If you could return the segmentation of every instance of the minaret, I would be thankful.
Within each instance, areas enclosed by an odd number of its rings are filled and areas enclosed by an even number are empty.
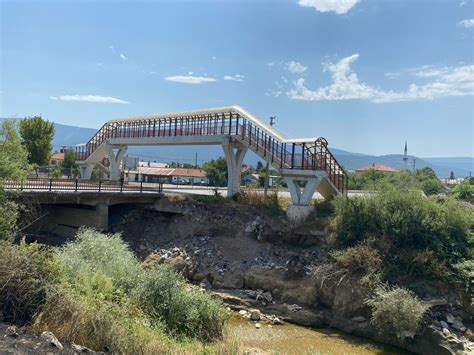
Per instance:
[[[408,159],[407,152],[407,141],[405,141],[404,155],[403,159],[404,169],[406,172],[407,168]]]

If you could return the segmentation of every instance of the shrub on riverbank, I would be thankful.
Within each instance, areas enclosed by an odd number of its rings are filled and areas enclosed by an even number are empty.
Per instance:
[[[389,189],[384,191],[380,191],[370,197],[357,197],[353,198],[339,197],[334,200],[336,245],[340,249],[354,247],[360,243],[367,243],[373,248],[377,249],[382,256],[384,271],[393,275],[399,275],[408,274],[416,276],[446,277],[452,270],[452,265],[470,259],[472,255],[472,232],[474,217],[474,210],[456,201],[449,199],[439,201],[435,199],[425,198],[417,192],[403,191]]]
[[[113,300],[127,296],[130,301],[137,306],[147,315],[154,325],[163,326],[170,334],[209,341],[222,338],[224,323],[226,316],[222,304],[205,293],[188,289],[183,277],[169,267],[160,265],[145,270],[140,265],[138,261],[118,235],[104,235],[90,229],[81,229],[78,234],[76,241],[61,248],[58,254],[64,266],[66,274],[75,289],[82,295],[91,295],[96,294],[106,300]]]
[[[381,285],[376,288],[372,297],[366,301],[366,304],[372,308],[372,316],[371,321],[379,333],[386,334],[395,334],[399,339],[412,338],[420,328],[424,314],[428,307],[420,301],[413,292],[403,288],[397,287],[390,287],[385,285]]]
[[[157,266],[145,270],[118,235],[104,235],[90,229],[81,229],[76,240],[56,250],[40,248],[35,244],[18,246],[7,242],[1,242],[2,256],[0,260],[0,306],[6,320],[19,324],[32,323],[32,329],[38,333],[47,330],[52,331],[62,341],[74,342],[101,351],[111,351],[115,353],[140,353],[144,354],[165,353],[193,353],[197,352],[216,353],[220,351],[237,353],[238,342],[224,340],[224,327],[227,314],[221,302],[214,299],[208,294],[188,288],[182,277],[166,266]]]

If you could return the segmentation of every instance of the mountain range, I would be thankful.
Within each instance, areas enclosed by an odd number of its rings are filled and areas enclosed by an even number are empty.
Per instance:
[[[133,156],[137,156],[144,160],[170,162],[173,161],[193,164],[197,161],[198,165],[204,162],[224,155],[220,146],[169,146],[151,147],[147,147],[130,147],[128,151],[128,155]],[[456,178],[470,176],[470,172],[474,172],[474,157],[433,157],[425,158],[408,155],[408,168],[412,169],[414,161],[416,168],[430,167],[435,171],[438,176],[444,178],[449,176],[452,170]],[[379,156],[350,152],[330,147],[331,151],[339,162],[349,171],[365,166],[376,164],[382,164],[397,169],[403,169],[403,154],[392,154]],[[97,129],[85,128],[54,123],[56,131],[53,141],[54,150],[58,150],[63,146],[72,146],[82,143],[86,143],[95,133]],[[259,157],[255,154],[250,152],[245,159],[245,163],[255,165],[259,161]]]

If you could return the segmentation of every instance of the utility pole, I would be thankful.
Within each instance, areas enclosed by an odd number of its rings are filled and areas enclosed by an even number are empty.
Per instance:
[[[266,201],[267,197],[269,184],[269,171],[270,165],[269,167],[269,162],[267,159],[266,163],[266,167],[264,185],[264,198]],[[276,118],[275,116],[271,116],[270,119],[270,126],[273,126],[275,123]]]
[[[197,162],[197,158],[198,154],[199,153],[195,152],[195,167],[196,169],[198,167]]]

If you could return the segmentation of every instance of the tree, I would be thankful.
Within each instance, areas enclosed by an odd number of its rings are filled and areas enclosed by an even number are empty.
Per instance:
[[[452,170],[450,173],[450,177],[449,178],[450,180],[454,180],[455,178],[454,172]]]
[[[11,120],[6,120],[2,122],[0,129],[0,180],[16,180],[18,181],[26,179],[31,170],[28,160],[28,153],[26,149],[22,144],[17,132],[15,121]],[[0,186],[0,240],[11,240],[18,230],[17,223],[19,212],[19,205],[7,197],[3,189]]]
[[[227,164],[225,158],[221,157],[214,160],[214,159],[203,164],[202,168],[206,172],[209,179],[211,185],[216,186],[227,186]]]
[[[77,165],[75,161],[75,153],[73,149],[65,149],[64,152],[64,159],[62,163],[62,166],[65,168],[69,168],[69,169],[74,167]]]
[[[52,149],[52,141],[55,131],[53,123],[46,120],[43,120],[41,116],[33,116],[35,117],[30,117],[20,120],[19,129],[23,142],[27,149],[29,154],[29,162],[38,166],[49,165]]]
[[[19,136],[16,130],[16,125],[14,120],[4,120],[0,128],[0,179],[21,181],[25,179],[31,171],[31,167],[28,163],[28,153],[26,149],[22,144]]]

